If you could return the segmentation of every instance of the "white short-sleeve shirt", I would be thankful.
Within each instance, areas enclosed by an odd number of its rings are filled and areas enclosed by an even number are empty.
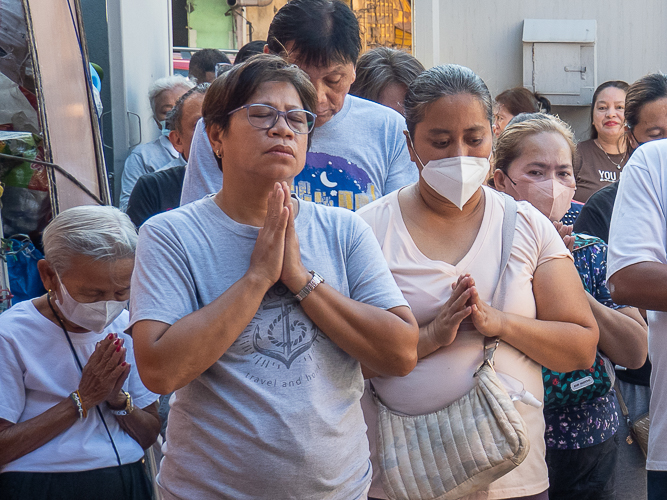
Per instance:
[[[81,375],[63,330],[40,313],[30,300],[14,306],[0,315],[0,386],[2,393],[0,400],[0,418],[16,424],[41,415],[78,389]],[[109,437],[96,410],[88,407],[88,417],[78,420],[69,428],[41,447],[0,468],[0,473],[12,471],[35,472],[76,472],[114,466],[118,465]],[[94,350],[97,343],[110,333],[116,333],[125,340],[126,361],[132,365],[130,373],[122,388],[131,394],[136,407],[145,408],[157,400],[158,396],[148,391],[141,382],[134,361],[132,338],[122,333],[128,324],[129,314],[124,312],[101,333],[69,333],[73,346],[84,367]],[[141,459],[144,453],[140,445],[121,428],[107,405],[103,403],[100,407],[123,464],[133,463]]]
[[[614,207],[610,228],[607,277],[628,266],[642,262],[651,262],[667,264],[667,139],[647,143],[634,152],[623,171]],[[647,311],[649,327],[649,355],[652,365],[650,415],[651,423],[648,454],[646,466],[648,470],[667,470],[667,349],[667,312]]]
[[[451,286],[462,273],[470,273],[483,300],[490,304],[500,273],[504,196],[484,186],[485,211],[479,232],[469,251],[457,265],[429,259],[418,249],[405,226],[398,200],[398,191],[379,200],[358,212],[373,229],[394,277],[410,306],[420,326],[430,323],[452,294]],[[484,337],[470,323],[462,327],[453,343],[420,360],[414,370],[406,377],[376,377],[372,382],[383,402],[393,410],[406,414],[417,415],[440,410],[470,391],[475,383],[473,374],[482,362]],[[532,284],[533,275],[538,266],[552,259],[571,257],[552,223],[529,203],[519,201],[515,237],[505,276],[506,288],[505,311],[531,318],[536,318],[536,307]],[[491,484],[488,490],[470,497],[476,499],[492,499],[527,496],[545,491],[549,485],[545,460],[544,421],[541,408],[535,408],[522,403],[514,403],[529,428],[530,454],[518,468]],[[495,357],[495,369],[521,381],[526,389],[539,400],[544,399],[540,365],[510,345],[501,342]],[[367,391],[362,402],[371,439],[371,455],[374,460],[374,476],[370,496],[385,498],[375,460],[376,408]]]

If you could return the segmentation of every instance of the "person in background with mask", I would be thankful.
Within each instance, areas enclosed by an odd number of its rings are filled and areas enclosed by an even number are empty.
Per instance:
[[[304,168],[294,181],[293,189],[299,198],[321,204],[356,210],[377,198],[415,181],[418,173],[410,159],[402,134],[405,124],[403,117],[390,108],[347,94],[355,78],[355,66],[361,47],[359,24],[355,15],[342,0],[292,0],[280,9],[270,25],[265,52],[279,55],[304,70],[317,90],[316,127]],[[185,178],[181,206],[220,190],[223,174],[214,162],[206,161],[189,165]],[[199,133],[205,135],[204,127],[197,126]]]
[[[573,225],[577,219],[583,206],[583,204],[572,199],[569,208],[559,222],[555,223],[557,229],[565,241],[572,243],[574,239],[570,237],[572,233]],[[543,116],[549,116],[539,111],[538,113],[521,113],[512,118],[509,123],[508,127],[531,118],[539,118]],[[489,184],[494,187],[493,172],[491,172],[491,178]],[[569,246],[568,249],[572,250]]]
[[[626,94],[629,86],[625,81],[608,81],[598,86],[594,93],[590,116],[591,124],[591,139],[578,143],[574,168],[577,186],[575,199],[584,204],[591,195],[600,189],[618,180],[624,165],[629,157],[628,148],[624,139],[625,118],[624,118]]]
[[[483,185],[488,175],[493,141],[491,96],[484,82],[469,69],[454,64],[427,69],[411,83],[405,101],[408,147],[420,173],[419,181],[373,203],[359,212],[374,232],[395,279],[419,323],[418,365],[405,377],[374,377],[373,384],[380,399],[392,410],[414,416],[440,410],[469,392],[475,385],[474,373],[483,360],[484,337],[499,337],[501,342],[495,357],[495,370],[513,378],[535,398],[514,403],[527,425],[531,451],[521,465],[485,488],[489,499],[546,499],[549,485],[544,453],[544,419],[539,402],[543,394],[541,365],[560,371],[589,368],[594,361],[599,332],[571,257],[553,225],[528,202],[518,202],[515,236],[505,275],[506,300],[502,311],[489,306],[500,276],[503,220],[507,197]],[[371,456],[377,465],[376,444],[377,408],[367,390],[362,400],[371,446]],[[376,466],[370,497],[386,499]],[[475,495],[468,498],[488,498]]]
[[[144,175],[139,178],[133,190],[129,200],[126,212],[137,227],[141,226],[147,219],[159,213],[179,207],[183,183],[186,169],[186,165],[176,165],[169,168],[165,168]],[[202,114],[202,104],[207,89],[210,84],[205,83],[196,86],[181,96],[174,106],[167,115],[167,126],[170,130],[169,139],[173,146],[182,156],[184,160],[188,162],[192,140],[196,125]]]
[[[424,69],[423,65],[413,56],[403,51],[385,47],[378,47],[363,54],[356,63],[356,78],[350,89],[350,94],[387,106],[404,115],[403,103],[409,85]]]
[[[600,386],[590,385],[581,392],[589,391],[588,399],[580,404],[564,405],[549,404],[545,409],[547,458],[550,483],[549,500],[580,499],[612,500],[616,498],[615,485],[615,469],[618,453],[618,440],[619,414],[613,391],[599,396]],[[558,118],[543,114],[531,114],[522,121],[508,126],[498,139],[494,153],[495,169],[494,179],[496,188],[520,200],[528,201],[553,222],[558,223],[569,207],[575,188],[573,165],[576,150],[571,129]],[[574,262],[586,292],[586,297],[596,319],[600,332],[598,349],[614,363],[631,368],[638,368],[645,362],[647,351],[647,334],[646,325],[637,309],[614,305],[605,283],[607,246],[600,239],[572,233]],[[544,370],[550,386],[553,378],[550,370]],[[545,391],[559,391],[559,387],[545,386]],[[562,380],[571,380],[568,375]]]
[[[145,450],[155,442],[160,428],[155,395],[144,387],[136,370],[131,337],[123,333],[128,324],[128,313],[125,308],[129,298],[137,236],[135,227],[126,215],[114,207],[86,206],[66,210],[53,219],[43,233],[45,260],[39,261],[38,267],[47,295],[20,303],[0,315],[0,386],[3,390],[0,405],[0,496],[3,500],[106,499],[150,500],[151,491],[141,460]]]
[[[185,161],[180,154],[173,146],[168,138],[170,131],[166,126],[166,115],[172,109],[176,102],[185,92],[194,87],[194,83],[180,75],[175,75],[156,80],[150,88],[148,96],[156,125],[161,131],[161,136],[149,143],[142,144],[134,148],[126,160],[122,176],[120,203],[121,210],[126,211],[130,195],[138,179],[143,175],[164,168],[180,165],[185,165]]]

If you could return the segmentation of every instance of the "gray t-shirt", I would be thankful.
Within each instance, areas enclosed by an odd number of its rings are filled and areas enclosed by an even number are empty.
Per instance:
[[[266,295],[255,317],[223,356],[203,374],[175,394],[168,425],[165,455],[158,479],[168,498],[199,499],[332,499],[349,500],[359,498],[371,482],[369,449],[360,402],[364,387],[359,363],[336,345],[307,317],[290,291],[279,282]],[[213,301],[246,273],[259,229],[231,220],[209,196],[183,207],[154,217],[141,227],[132,284],[131,325],[140,320],[156,320],[171,324]],[[353,299],[385,309],[407,304],[393,279],[369,226],[353,212],[299,201],[300,210],[295,223],[304,265],[319,272],[330,286]]]
[[[311,148],[307,154],[305,167],[294,180],[294,191],[303,200],[356,210],[378,198],[418,180],[418,169],[410,158],[403,132],[406,128],[405,119],[391,108],[347,94],[342,109],[323,125],[314,130]],[[193,147],[181,197],[181,206],[221,190],[223,176],[215,160],[201,119],[193,137]]]

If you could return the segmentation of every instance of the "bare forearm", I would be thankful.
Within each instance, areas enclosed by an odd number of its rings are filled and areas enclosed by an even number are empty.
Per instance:
[[[376,374],[402,376],[410,372],[416,364],[417,360],[416,348],[418,339],[418,330],[416,322],[407,308],[396,308],[396,313],[357,302],[344,296],[326,284],[322,284],[300,303],[305,312],[318,327],[324,333],[343,350]],[[406,317],[398,316],[399,309],[406,309],[399,314]]]
[[[418,355],[418,359],[421,359],[429,355],[445,345],[438,343],[435,339],[433,322],[419,328],[419,340],[417,348]]]
[[[67,398],[45,412],[27,421],[12,425],[0,430],[0,467],[26,455],[44,445],[72,426],[79,417],[78,411],[71,400]]]
[[[525,354],[533,360],[551,370],[565,372],[590,368],[594,363],[598,338],[597,328],[587,328],[576,324],[556,321],[542,321],[513,314],[505,313],[505,319],[500,338]]]
[[[647,335],[646,326],[637,310],[633,308],[615,310],[601,304],[587,292],[587,297],[600,331],[600,336],[598,345],[599,349],[615,363],[625,367],[635,369],[639,368],[644,364],[647,354]],[[632,317],[627,315],[634,313]]]
[[[667,312],[667,265],[653,262],[643,262],[628,266],[616,272],[607,281],[613,301],[618,304],[629,305],[642,309]]]
[[[121,416],[116,416],[119,426],[139,444],[144,449],[149,448],[156,440],[160,430],[161,425],[159,417],[157,414],[157,402],[144,409],[136,408],[129,415]]]
[[[139,330],[141,334],[135,336],[135,355],[138,369],[144,383],[149,390],[162,394],[167,394],[188,384],[215,363],[228,349],[254,317],[268,288],[268,284],[248,274],[233,285],[214,301],[202,308],[184,317],[169,327],[159,336],[154,335],[154,331],[145,331],[142,322],[137,322],[132,331]]]

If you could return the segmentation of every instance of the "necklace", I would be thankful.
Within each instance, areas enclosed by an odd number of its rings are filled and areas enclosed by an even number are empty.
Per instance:
[[[598,140],[594,138],[594,142],[599,149],[603,152],[609,161],[610,162],[619,170],[623,169],[621,165],[625,159],[627,154],[627,150],[624,152],[622,157],[619,163],[618,164],[613,161],[610,157],[609,155],[600,144]]]

